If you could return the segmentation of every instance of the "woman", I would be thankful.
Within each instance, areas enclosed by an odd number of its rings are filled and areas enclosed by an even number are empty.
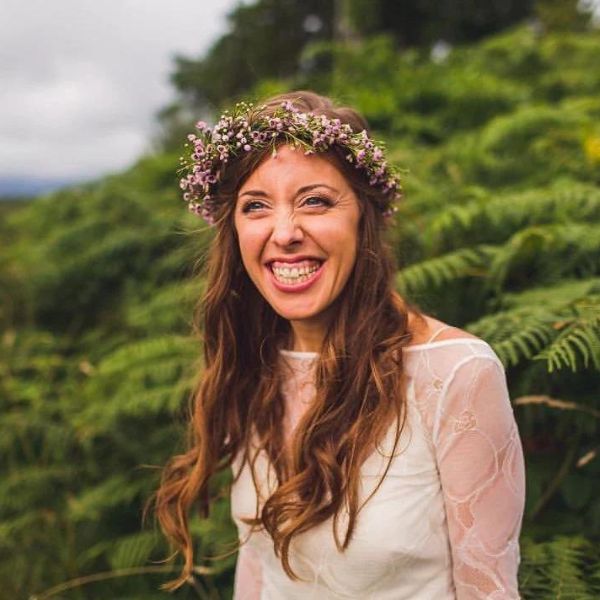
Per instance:
[[[187,515],[194,503],[208,513],[211,477],[224,467],[233,467],[232,511],[241,539],[235,582],[235,599],[351,598],[400,599],[518,598],[519,535],[524,503],[524,461],[501,362],[484,341],[423,314],[394,292],[392,259],[383,235],[398,196],[399,182],[360,115],[311,92],[300,91],[271,99],[264,106],[238,105],[211,129],[199,122],[199,136],[189,136],[193,149],[188,175],[181,182],[191,209],[217,227],[207,266],[207,290],[202,301],[205,367],[194,401],[190,450],[167,465],[157,499],[157,513],[164,531],[185,556],[181,585],[194,564]]]

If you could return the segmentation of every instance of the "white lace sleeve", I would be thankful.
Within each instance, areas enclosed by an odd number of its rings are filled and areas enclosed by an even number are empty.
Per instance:
[[[433,440],[447,515],[457,600],[505,600],[519,598],[517,575],[520,560],[519,539],[525,500],[525,469],[521,442],[509,398],[504,370],[496,357],[472,355],[461,360],[452,371],[445,383],[433,424]]]
[[[235,574],[233,600],[259,600],[261,594],[262,580],[262,571],[260,559],[255,548],[244,543],[239,550]]]

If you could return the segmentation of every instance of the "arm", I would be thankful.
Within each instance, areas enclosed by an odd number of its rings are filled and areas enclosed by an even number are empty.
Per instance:
[[[499,361],[491,357],[469,356],[457,365],[445,385],[434,424],[433,438],[446,510],[453,563],[453,576],[458,600],[505,600],[518,598],[517,573],[520,560],[519,539],[525,500],[525,468],[522,448],[508,393],[504,371]]]
[[[235,575],[233,600],[259,600],[261,592],[262,582],[262,571],[260,558],[254,548],[245,543],[240,548],[238,556]]]

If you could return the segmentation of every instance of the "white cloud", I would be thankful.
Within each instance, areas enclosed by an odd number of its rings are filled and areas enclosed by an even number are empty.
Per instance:
[[[236,0],[105,0],[101,2],[85,0],[3,0],[0,9],[0,74],[0,176],[75,178],[93,177],[126,167],[147,149],[157,111],[172,99],[173,91],[168,81],[174,55],[199,56],[226,30],[225,15],[238,4]]]

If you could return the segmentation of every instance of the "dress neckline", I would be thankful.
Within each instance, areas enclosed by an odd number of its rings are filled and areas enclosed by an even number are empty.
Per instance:
[[[483,344],[487,345],[487,341],[477,338],[466,337],[464,338],[456,338],[423,343],[413,345],[402,348],[404,352],[412,352],[425,349],[432,347],[441,347],[454,344],[467,343]],[[287,357],[301,359],[316,359],[321,355],[317,352],[311,351],[297,351],[284,349],[280,349],[279,353]]]
[[[320,356],[318,352],[310,351],[296,351],[292,350],[280,349],[279,351],[282,355],[294,358],[317,358]]]
[[[308,360],[314,360],[319,357],[319,353],[312,351],[299,351],[280,349],[280,353],[287,357]],[[445,330],[452,327],[448,324],[444,323],[434,331],[426,342],[421,344],[417,344],[404,348],[404,350],[410,350],[412,348],[419,349],[423,347],[426,347],[432,344],[437,336]]]

